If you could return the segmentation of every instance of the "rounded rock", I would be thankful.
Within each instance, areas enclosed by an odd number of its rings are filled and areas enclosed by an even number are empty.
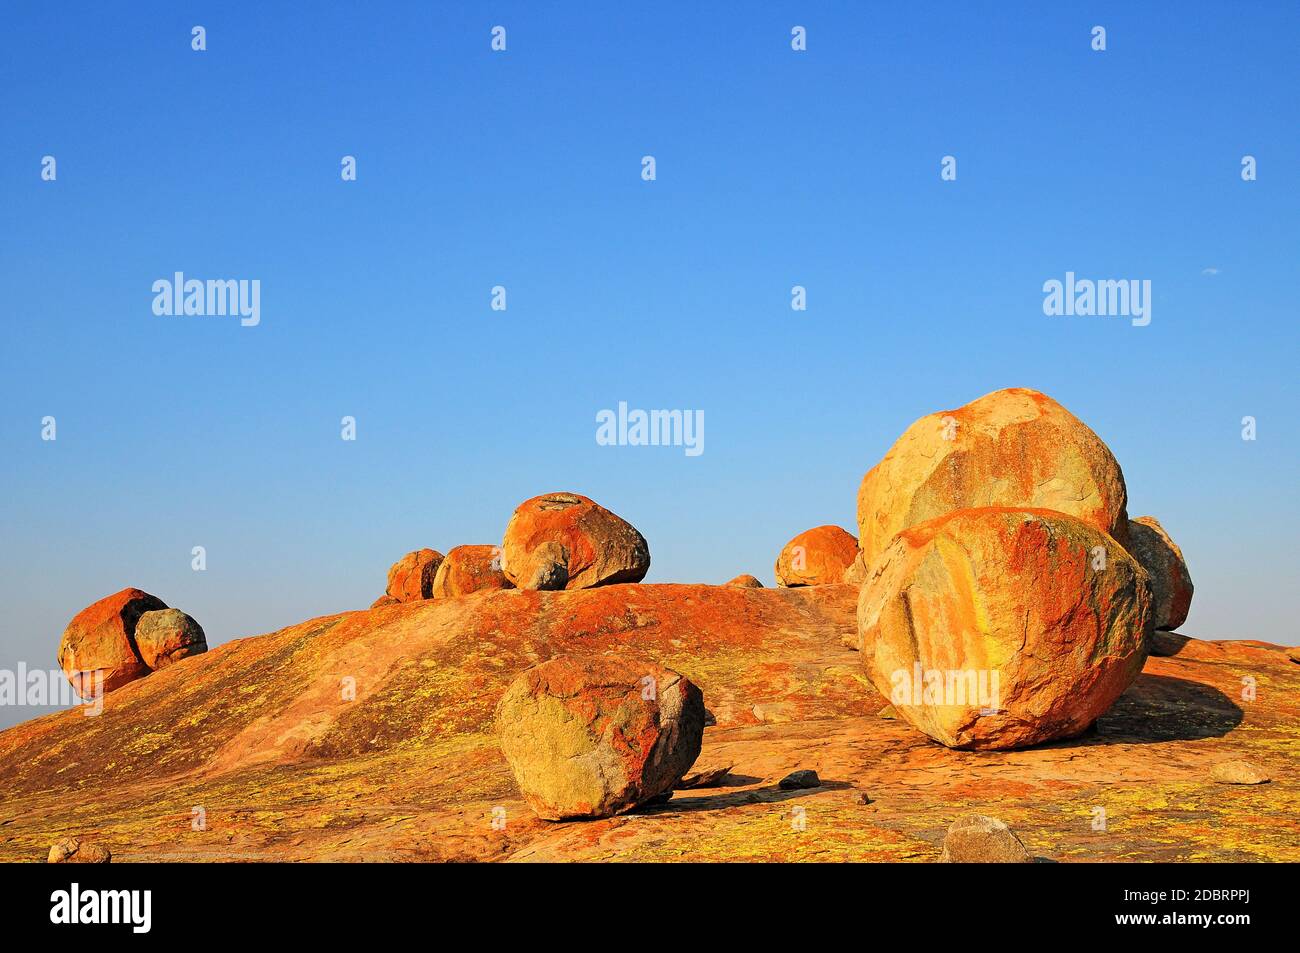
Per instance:
[[[799,533],[782,548],[775,565],[775,574],[779,586],[789,587],[843,583],[846,572],[852,565],[858,553],[858,541],[843,528],[833,525],[823,525]]]
[[[410,602],[431,599],[433,584],[438,569],[444,558],[442,554],[434,550],[426,548],[408,553],[390,568],[387,579],[386,594],[399,602]]]
[[[102,599],[85,608],[70,621],[62,636],[58,652],[60,667],[83,699],[90,699],[101,693],[107,693],[148,674],[150,670],[141,657],[135,641],[136,627],[141,616],[146,612],[168,608],[160,599],[136,588],[127,588]]]
[[[867,571],[898,531],[952,511],[991,506],[1005,506],[1048,509],[1074,516],[1125,544],[1127,540],[1126,489],[1121,469],[1109,449],[1092,430],[1050,397],[1031,389],[1015,388],[993,392],[959,408],[928,415],[913,423],[862,481],[856,502],[859,539]]]
[[[1193,594],[1193,585],[1181,550],[1154,517],[1145,516],[1129,521],[1129,551],[1150,575],[1154,600],[1154,627],[1159,630],[1174,630],[1184,623],[1188,615]]]
[[[587,497],[562,492],[541,495],[526,501],[516,508],[506,528],[503,543],[503,571],[512,584],[522,589],[549,590],[589,588],[607,584],[639,582],[649,570],[650,558],[647,541],[632,525]]]
[[[1017,748],[1081,734],[1123,693],[1143,667],[1152,621],[1152,596],[1147,572],[1113,539],[1078,519],[1050,511],[994,507],[960,511],[916,525],[900,533],[881,556],[860,592],[858,607],[859,651],[867,676],[900,716],[933,739],[953,748],[986,749]]]
[[[482,590],[496,590],[513,588],[512,583],[506,578],[501,566],[501,547],[489,545],[460,545],[449,550],[439,567],[432,586],[433,598],[449,598],[468,594]]]
[[[622,813],[672,790],[695,762],[701,747],[705,716],[702,692],[684,676],[650,661],[607,655],[583,657],[562,656],[529,669],[514,680],[497,706],[496,721],[501,748],[530,807],[540,817],[550,820],[607,817]]]
[[[174,607],[142,613],[138,622],[135,633],[136,644],[144,664],[154,671],[164,668],[184,658],[206,652],[208,647],[203,629],[192,617]]]

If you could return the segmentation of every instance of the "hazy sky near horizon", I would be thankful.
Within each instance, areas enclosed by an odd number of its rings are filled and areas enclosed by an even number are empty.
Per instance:
[[[1132,515],[1155,514],[1183,547],[1197,586],[1187,634],[1296,643],[1297,428],[1300,4],[865,4],[761,4],[9,4],[0,33],[2,347],[0,351],[0,668],[53,667],[61,629],[82,606],[132,584],[197,617],[214,644],[372,602],[392,561],[413,548],[497,542],[516,503],[547,490],[584,492],[630,520],[650,541],[651,581],[722,581],[748,571],[770,583],[777,550],[796,532],[828,521],[853,529],[857,483],[912,420],[1006,386],[1031,386],[1052,395],[1096,430],[1124,466]],[[619,405],[704,411],[704,452],[596,444],[596,413]],[[1043,314],[1043,283],[1078,277],[1151,281],[1152,321]],[[154,315],[154,281],[186,277],[260,280],[260,319]],[[791,26],[807,27],[807,51],[791,51]],[[807,287],[807,311],[791,310],[791,286]],[[489,49],[495,24],[507,27],[507,51]],[[192,547],[206,547],[207,571],[191,571]],[[1257,158],[1258,181],[1242,181],[1244,155]],[[507,310],[490,309],[494,285],[507,288]],[[340,439],[342,417],[356,417],[357,440]],[[339,177],[345,155],[356,156],[357,181]],[[57,418],[57,441],[41,440],[43,417]],[[1090,49],[1095,24],[1107,28],[1106,51]],[[191,50],[193,25],[206,27],[206,51]],[[1257,440],[1242,440],[1242,417],[1257,418]],[[56,157],[57,180],[41,180],[44,155]],[[957,158],[956,181],[939,178],[946,155]],[[655,156],[657,180],[641,179],[644,155]],[[0,707],[0,727],[29,715]]]

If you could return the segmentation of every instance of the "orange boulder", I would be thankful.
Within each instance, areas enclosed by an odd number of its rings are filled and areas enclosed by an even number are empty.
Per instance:
[[[462,545],[450,549],[439,567],[433,583],[432,592],[434,598],[445,598],[465,595],[479,590],[514,588],[501,570],[501,547],[488,545]]]
[[[776,562],[775,573],[778,584],[783,587],[836,584],[844,582],[845,573],[851,567],[858,553],[858,542],[850,533],[838,526],[824,525],[799,533],[783,547]]]
[[[1178,628],[1187,618],[1193,593],[1193,585],[1181,550],[1154,517],[1145,516],[1129,521],[1129,551],[1150,575],[1155,605],[1154,612],[1156,629],[1171,630]]]
[[[138,589],[127,588],[96,602],[79,612],[70,622],[63,633],[58,653],[60,667],[83,699],[90,699],[101,693],[109,692],[150,673],[135,643],[136,626],[143,613],[168,608],[161,600]]]
[[[510,686],[496,708],[496,721],[501,748],[531,809],[543,819],[594,818],[616,815],[672,790],[698,758],[706,715],[701,691],[685,677],[654,662],[623,655],[561,656],[525,671]]]
[[[741,574],[728,581],[725,585],[729,586],[745,588],[764,588],[763,583],[753,575],[749,574]]]
[[[1051,511],[994,507],[958,511],[914,526],[898,534],[876,563],[858,598],[859,654],[870,680],[907,722],[948,747],[976,749],[1018,748],[1080,734],[1110,706],[1141,671],[1153,619],[1149,575],[1114,539],[1078,519]]]
[[[389,569],[386,594],[399,602],[408,602],[424,600],[432,598],[432,589],[435,576],[444,557],[437,551],[428,548],[408,553]]]
[[[533,590],[583,589],[607,584],[638,582],[645,576],[651,562],[646,540],[632,525],[587,497],[569,493],[550,493],[527,500],[515,510],[506,528],[503,543],[503,568],[506,576],[517,588]]]
[[[1127,540],[1126,489],[1122,473],[1111,452],[1093,431],[1050,397],[1030,389],[1014,388],[993,392],[957,409],[930,414],[913,423],[862,481],[857,497],[857,521],[865,568],[871,569],[875,560],[900,530],[955,510],[991,506],[1043,508],[1073,516],[1126,544]]]

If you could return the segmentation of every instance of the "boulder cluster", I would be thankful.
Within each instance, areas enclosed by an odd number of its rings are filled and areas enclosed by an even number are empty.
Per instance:
[[[976,749],[1016,748],[1080,734],[1119,697],[1143,667],[1153,629],[1174,627],[1185,619],[1193,588],[1180,552],[1154,519],[1128,520],[1126,486],[1118,462],[1097,435],[1053,399],[1030,389],[995,391],[961,408],[925,416],[911,426],[863,480],[856,500],[862,577],[858,607],[859,650],[868,677],[906,721],[946,746]]]
[[[463,545],[452,548],[445,557],[434,549],[422,549],[407,554],[389,569],[387,591],[370,608],[424,600],[462,596],[478,591],[507,589],[542,590],[571,590],[627,582],[640,582],[651,565],[647,540],[628,522],[587,497],[559,491],[535,497],[520,504],[509,519],[501,545]]]
[[[187,657],[205,652],[207,648],[204,632],[195,620],[180,610],[169,608],[161,599],[135,588],[127,588],[97,601],[81,611],[70,621],[62,636],[58,651],[59,666],[80,696],[86,701],[105,694]]]

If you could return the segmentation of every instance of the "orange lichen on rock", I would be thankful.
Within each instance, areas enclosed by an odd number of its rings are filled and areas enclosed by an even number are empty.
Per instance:
[[[516,508],[506,528],[503,543],[503,569],[510,582],[521,589],[540,590],[578,589],[610,584],[640,581],[649,569],[650,555],[646,539],[628,522],[586,497],[571,493],[550,493],[527,500]]]
[[[1014,388],[994,392],[957,409],[930,414],[913,423],[863,479],[856,499],[859,540],[866,570],[901,529],[956,510],[987,506],[1044,508],[1073,516],[1126,544],[1127,540],[1126,489],[1121,469],[1108,448],[1094,432],[1054,400],[1032,389]]]
[[[950,747],[982,749],[1016,748],[1080,734],[1122,694],[1142,668],[1152,620],[1150,581],[1144,569],[1110,537],[1078,519],[1048,510],[989,507],[954,512],[903,530],[883,553],[861,591],[858,609],[860,652],[869,679],[904,719],[934,739]]]
[[[513,588],[512,583],[506,578],[501,565],[501,547],[489,545],[462,545],[450,549],[439,567],[432,586],[432,598],[447,598],[459,596],[486,589],[500,589]]]
[[[71,620],[63,633],[58,652],[60,667],[83,699],[91,699],[101,692],[111,692],[150,673],[136,645],[135,632],[140,617],[146,612],[168,608],[161,600],[136,588],[127,588],[87,606]]]
[[[846,572],[852,565],[858,553],[858,541],[843,528],[833,525],[823,525],[805,531],[797,535],[783,547],[776,561],[775,572],[778,585],[785,587],[836,584],[844,582]]]
[[[433,582],[444,556],[437,551],[426,548],[406,554],[389,569],[386,594],[399,602],[408,602],[432,599]]]

